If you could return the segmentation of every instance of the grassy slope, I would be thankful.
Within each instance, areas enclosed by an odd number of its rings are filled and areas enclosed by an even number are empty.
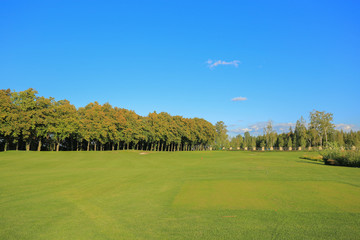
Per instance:
[[[299,159],[302,153],[207,152],[151,153],[147,155],[141,155],[137,152],[12,152],[0,153],[0,239],[175,239],[360,239],[360,218],[359,207],[352,207],[360,203],[360,169],[341,167],[327,166],[311,161]],[[311,190],[311,186],[318,183],[321,188],[321,197],[312,199],[316,193],[316,188]],[[278,207],[290,201],[294,206]],[[325,201],[325,208],[320,204],[315,201]],[[258,200],[259,196],[264,196],[265,202]],[[326,187],[327,183],[332,184],[333,188]],[[284,195],[284,190],[289,189],[289,193]],[[265,188],[261,182],[269,184]],[[341,186],[346,186],[344,192]],[[306,200],[301,204],[301,198]]]

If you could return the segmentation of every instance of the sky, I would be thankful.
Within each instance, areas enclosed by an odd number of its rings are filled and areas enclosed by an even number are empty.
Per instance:
[[[231,136],[248,131],[256,134],[268,120],[272,120],[275,128],[278,132],[286,131],[302,116],[309,122],[309,113],[314,110],[334,113],[334,122],[339,129],[360,130],[359,92],[360,82],[360,1],[309,0],[299,1],[262,1],[258,0],[240,1],[169,1],[68,1],[62,0],[30,1],[0,0],[0,88],[21,91],[30,88],[36,89],[40,96],[53,97],[57,100],[67,99],[78,108],[94,101],[133,110],[144,117],[150,112],[167,112],[173,115],[204,118],[214,124],[218,121],[225,121]]]

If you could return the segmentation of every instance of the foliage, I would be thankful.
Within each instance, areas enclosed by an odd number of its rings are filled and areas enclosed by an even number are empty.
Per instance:
[[[202,118],[185,118],[181,116],[173,116],[164,112],[159,113],[155,112],[150,113],[146,116],[140,116],[131,110],[111,106],[109,103],[101,104],[96,101],[78,109],[67,100],[55,101],[52,97],[46,98],[38,95],[37,91],[31,88],[20,92],[13,92],[9,90],[0,90],[0,150],[17,149],[57,150],[111,150],[130,149],[164,151],[178,151],[214,149],[230,149],[248,149],[264,147],[267,149],[284,147],[296,149],[300,147],[326,147],[328,143],[336,143],[345,148],[360,147],[360,132],[346,132],[334,130],[332,113],[316,111],[310,112],[310,122],[308,126],[302,116],[296,123],[295,131],[290,127],[289,131],[279,134],[274,131],[272,121],[268,122],[263,135],[253,136],[248,132],[229,138],[227,127],[223,121],[219,121],[214,125]]]
[[[52,98],[39,97],[36,90],[30,89],[19,92],[13,92],[6,90],[0,90],[0,142],[3,150],[12,149],[24,149],[28,151],[37,144],[37,150],[85,150],[126,149],[135,149],[165,151],[205,150],[215,141],[215,127],[209,122],[200,118],[184,118],[180,116],[172,116],[167,113],[150,113],[146,117],[140,116],[131,110],[113,107],[108,103],[101,105],[96,101],[78,109],[66,100],[56,101]],[[221,145],[228,146],[227,141],[226,126],[223,126],[221,136]]]
[[[328,136],[334,129],[334,124],[332,123],[333,119],[333,114],[314,110],[310,114],[310,127],[311,129],[315,129],[318,135],[320,140],[319,142],[320,146],[323,146],[323,137],[325,137],[325,144],[327,144],[328,140]]]
[[[328,148],[320,152],[323,158],[325,164],[332,165],[346,166],[353,167],[360,167],[360,151],[358,150],[344,150],[336,146],[333,145]]]

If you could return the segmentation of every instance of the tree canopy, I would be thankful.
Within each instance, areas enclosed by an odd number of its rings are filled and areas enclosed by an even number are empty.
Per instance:
[[[108,102],[102,105],[97,102],[90,103],[78,109],[67,100],[54,101],[56,99],[39,96],[37,91],[31,88],[17,93],[7,90],[0,90],[0,142],[5,150],[9,149],[42,150],[96,150],[134,149],[164,151],[205,150],[213,143],[215,138],[215,127],[209,122],[200,118],[185,118],[181,116],[173,116],[164,112],[158,113],[154,112],[144,116],[140,116],[133,111],[111,106]]]
[[[328,143],[334,143],[343,147],[360,147],[360,132],[347,132],[335,130],[333,122],[333,114],[314,110],[310,113],[308,125],[302,116],[296,123],[294,132],[291,127],[287,133],[277,133],[273,128],[273,124],[270,120],[264,129],[263,135],[253,136],[248,132],[229,138],[227,127],[223,121],[219,121],[214,125],[202,118],[185,118],[181,116],[172,116],[165,112],[153,112],[145,116],[138,115],[134,111],[112,106],[108,103],[100,104],[96,101],[78,109],[67,100],[56,101],[53,97],[46,98],[38,95],[37,91],[31,88],[24,91],[16,92],[9,90],[0,90],[0,149],[5,151],[9,149],[19,150],[50,150],[54,151],[67,150],[82,150],[93,151],[129,149],[157,151],[179,151],[215,149],[229,148],[238,149],[266,147],[268,149],[275,147],[295,148],[302,147],[326,147]]]

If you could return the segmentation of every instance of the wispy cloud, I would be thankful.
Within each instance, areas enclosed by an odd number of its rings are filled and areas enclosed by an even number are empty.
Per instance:
[[[253,135],[259,135],[263,134],[263,129],[267,126],[268,122],[257,122],[257,123],[249,125],[248,127],[240,127],[232,129],[229,129],[229,132],[236,134],[242,134],[246,132],[250,132],[252,136]],[[273,123],[273,130],[277,132],[278,133],[288,132],[290,127],[294,130],[296,124],[294,123],[289,122],[287,123]]]
[[[342,130],[348,132],[352,130],[353,131],[359,131],[360,129],[359,127],[353,124],[347,124],[339,123],[341,124],[336,124],[335,127],[335,129],[340,130]]]
[[[210,59],[205,63],[207,63],[209,68],[211,69],[217,66],[222,65],[232,65],[236,67],[238,67],[241,62],[242,61],[237,60],[229,61],[217,60],[215,61]]]
[[[230,130],[230,132],[240,134],[247,132],[251,132],[253,130],[249,128],[238,128]]]
[[[231,100],[233,101],[245,101],[248,99],[245,97],[236,97]]]

